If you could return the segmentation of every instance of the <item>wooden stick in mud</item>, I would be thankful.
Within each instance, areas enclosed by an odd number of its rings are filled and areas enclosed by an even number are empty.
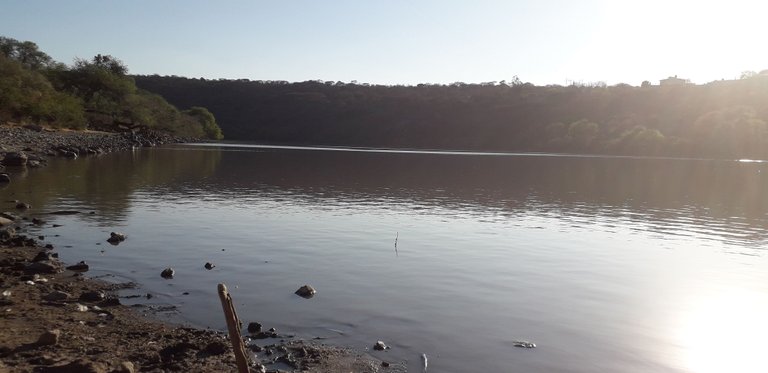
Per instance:
[[[242,338],[240,332],[240,324],[236,314],[235,308],[231,297],[227,289],[225,284],[218,284],[218,293],[222,304],[233,349],[239,373],[249,373],[248,362]]]

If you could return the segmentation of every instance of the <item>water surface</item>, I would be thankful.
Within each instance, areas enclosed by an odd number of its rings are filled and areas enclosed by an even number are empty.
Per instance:
[[[325,342],[367,350],[380,339],[393,349],[370,353],[388,361],[406,361],[411,371],[420,371],[422,353],[427,354],[431,372],[766,372],[768,368],[763,339],[768,333],[768,197],[768,163],[754,162],[498,154],[415,152],[187,145],[112,154],[96,158],[53,161],[47,168],[13,174],[14,182],[1,191],[3,201],[16,198],[33,204],[33,216],[64,209],[95,213],[72,216],[45,216],[49,226],[40,230],[68,262],[88,260],[93,275],[110,274],[142,284],[141,291],[155,294],[152,303],[178,306],[173,318],[199,326],[226,330],[215,290],[218,282],[228,283],[243,321],[257,321],[298,338],[323,337]],[[306,282],[318,290],[317,296],[306,301],[292,293]],[[105,243],[110,231],[124,231],[129,239],[117,247]],[[174,280],[162,280],[158,273],[169,265],[177,271]],[[517,340],[535,341],[536,349],[514,348]],[[218,266],[210,272],[202,268],[209,260]]]

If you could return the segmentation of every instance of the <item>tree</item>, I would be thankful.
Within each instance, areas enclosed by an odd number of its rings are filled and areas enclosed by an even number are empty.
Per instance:
[[[15,39],[0,36],[0,53],[10,59],[21,63],[24,67],[36,70],[44,68],[53,62],[51,57],[39,50],[37,45],[30,41],[26,41],[22,42]]]
[[[208,109],[201,107],[193,107],[183,112],[183,113],[195,119],[202,127],[205,137],[209,139],[219,140],[223,139],[223,135],[217,123],[213,114]]]

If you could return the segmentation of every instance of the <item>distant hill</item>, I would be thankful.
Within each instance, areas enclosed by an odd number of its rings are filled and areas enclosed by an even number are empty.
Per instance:
[[[210,80],[160,76],[133,76],[138,87],[161,95],[178,107],[204,106],[214,114],[228,139],[283,144],[448,149],[556,152],[604,154],[693,156],[735,158],[768,158],[768,76],[758,74],[740,80],[716,82],[704,85],[685,84],[665,86],[536,86],[529,84],[472,84],[389,86],[311,81],[298,83],[276,81]]]

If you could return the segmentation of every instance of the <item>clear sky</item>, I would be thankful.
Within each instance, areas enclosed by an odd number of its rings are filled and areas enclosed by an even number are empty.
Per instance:
[[[0,35],[33,41],[56,60],[70,64],[75,57],[89,58],[98,53],[110,54],[125,61],[131,73],[173,75],[192,77],[299,81],[319,79],[394,84],[506,81],[515,76],[538,85],[561,84],[571,81],[639,84],[644,80],[655,81],[675,74],[698,83],[738,77],[742,71],[768,69],[768,49],[765,43],[768,2],[739,0],[722,1],[690,0],[601,1],[427,0],[319,0],[227,1],[149,0],[116,1],[106,0],[3,0],[0,4]]]

